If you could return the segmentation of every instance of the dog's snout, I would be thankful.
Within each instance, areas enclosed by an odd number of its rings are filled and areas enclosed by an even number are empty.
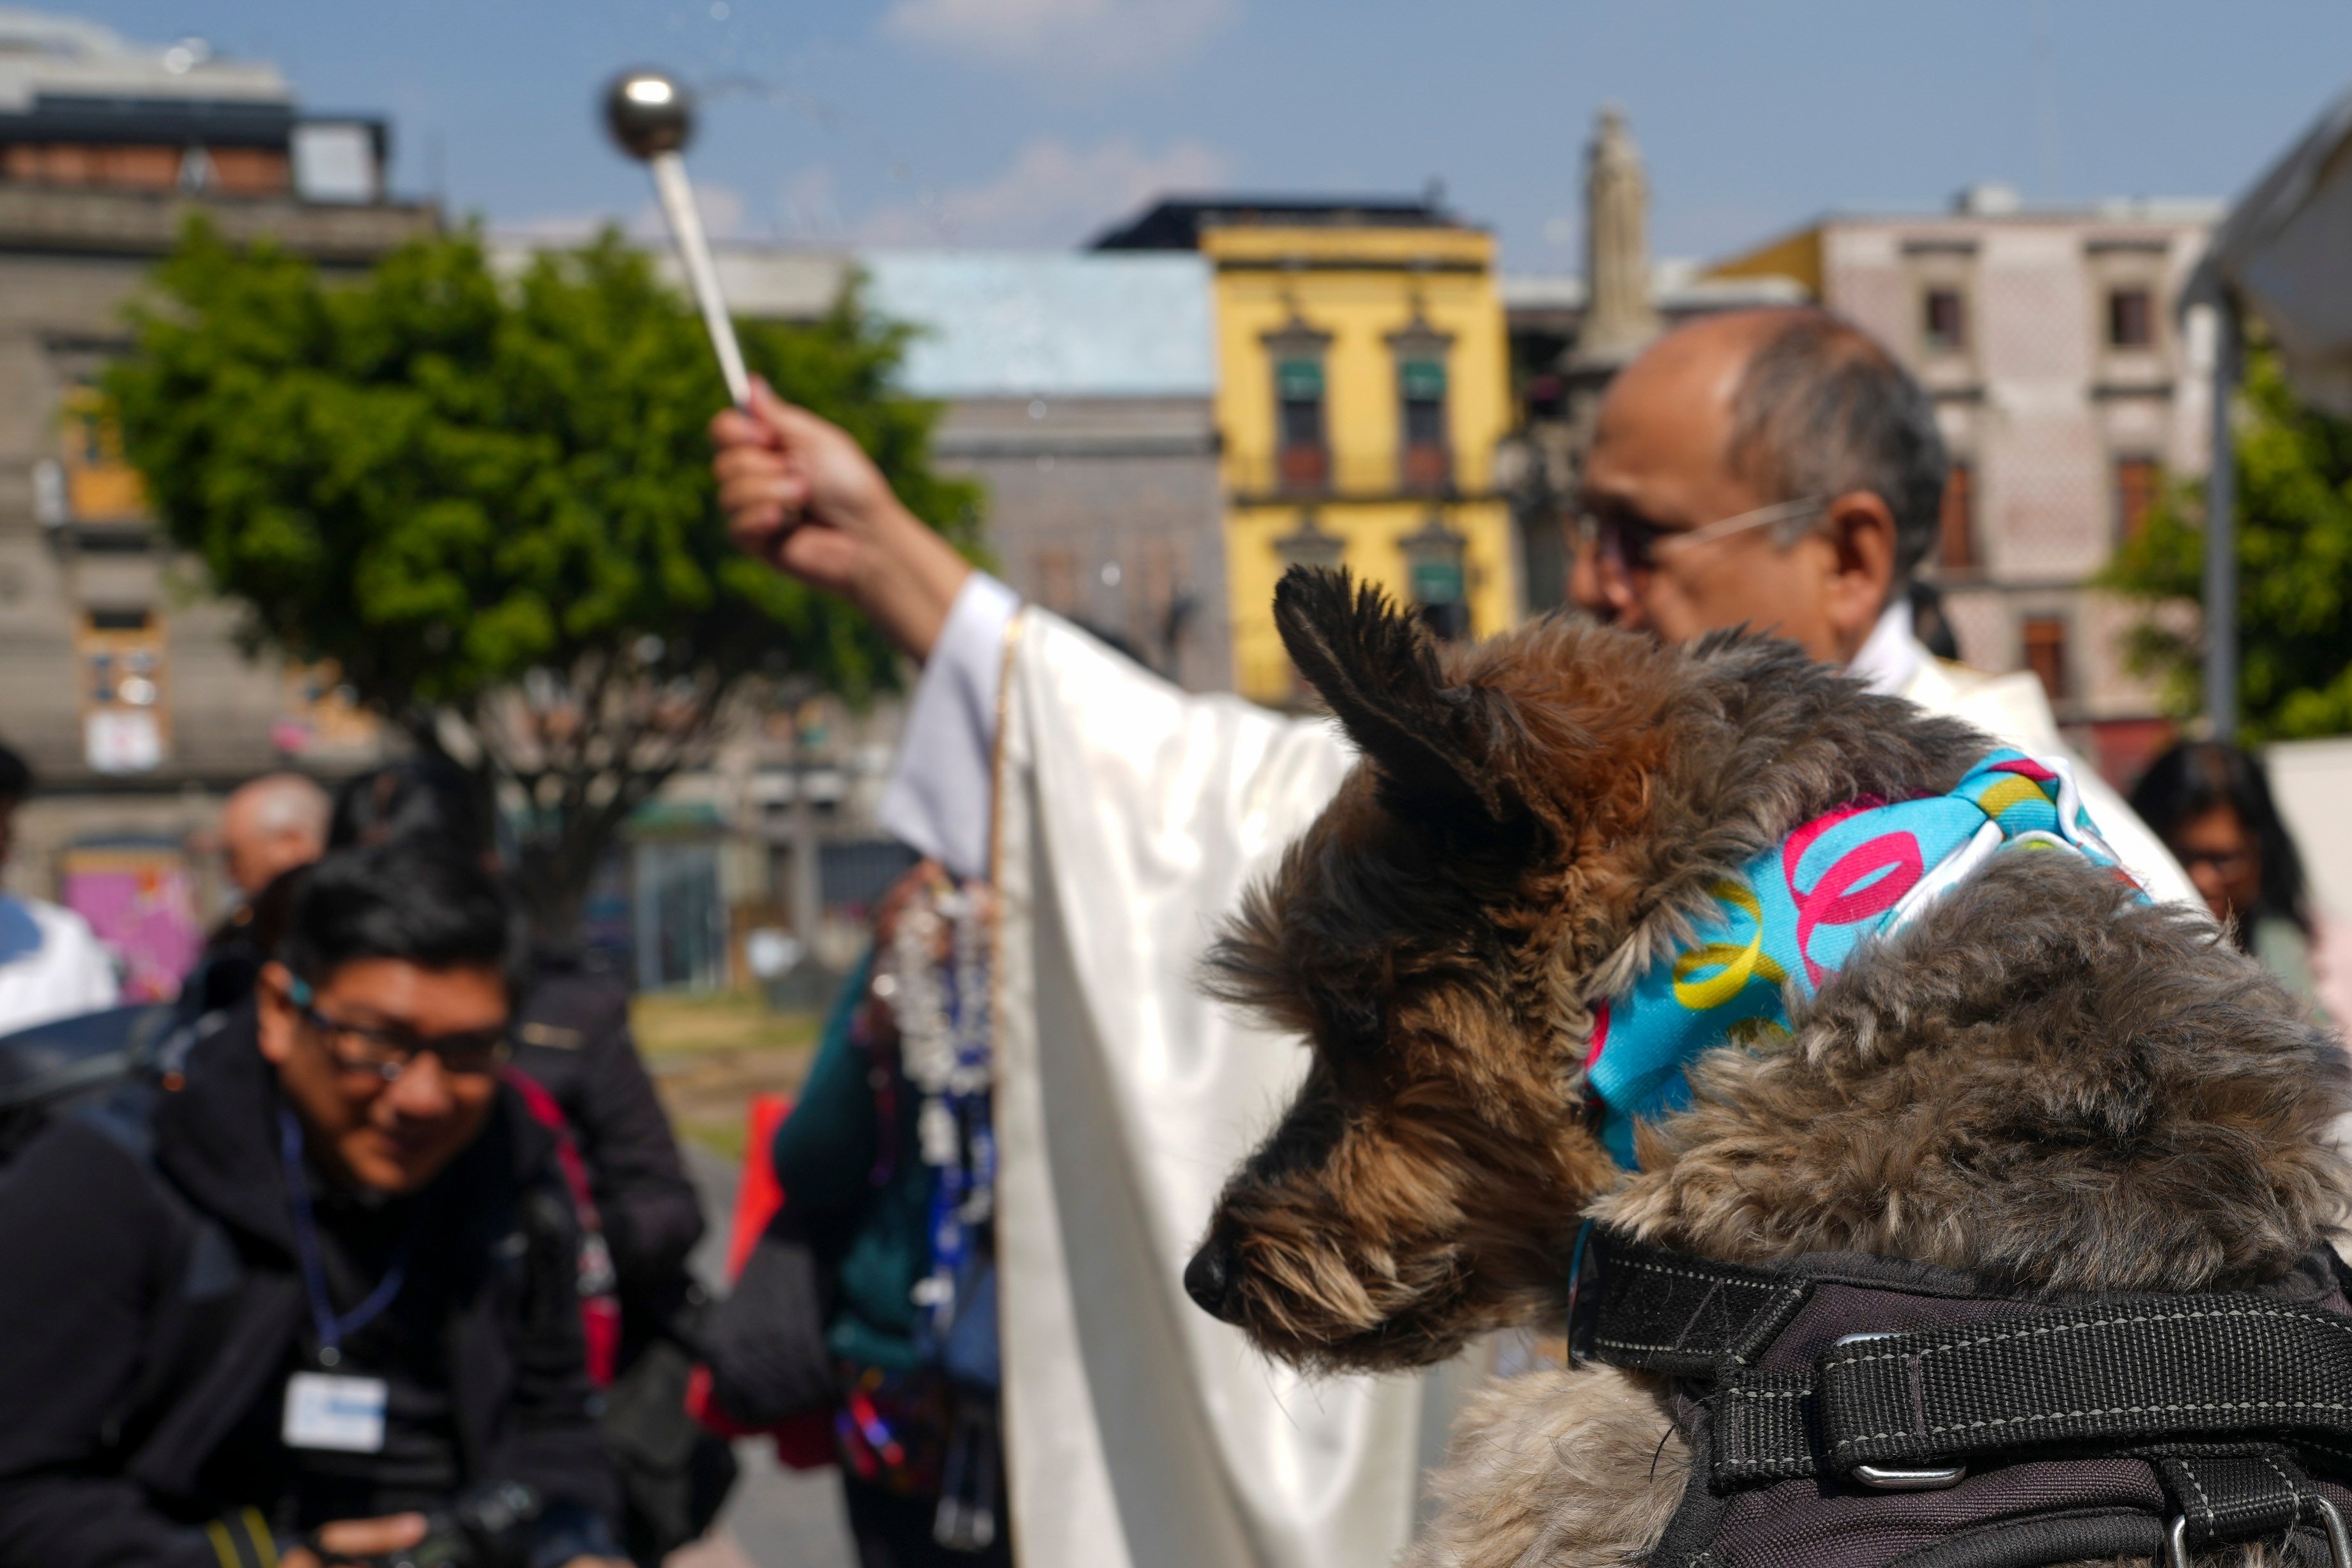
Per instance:
[[[1199,1248],[1185,1268],[1181,1281],[1188,1294],[1202,1310],[1222,1320],[1227,1320],[1224,1307],[1231,1291],[1233,1270],[1229,1248],[1221,1239],[1213,1236]]]

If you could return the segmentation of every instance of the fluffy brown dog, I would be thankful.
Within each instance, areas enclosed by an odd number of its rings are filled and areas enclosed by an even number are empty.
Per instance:
[[[1713,907],[1708,888],[1804,823],[1861,796],[1896,800],[1948,790],[1991,746],[1968,727],[1864,691],[1780,642],[1727,635],[1676,652],[1624,633],[1549,622],[1442,659],[1418,625],[1343,576],[1292,571],[1276,592],[1276,617],[1290,654],[1364,754],[1337,798],[1248,900],[1209,960],[1213,988],[1308,1038],[1313,1061],[1295,1104],[1229,1184],[1185,1281],[1196,1300],[1281,1358],[1315,1368],[1397,1369],[1435,1362],[1490,1328],[1560,1320],[1569,1249],[1587,1212],[1643,1239],[1741,1262],[1837,1249],[1894,1255],[2047,1289],[2187,1291],[2236,1287],[2284,1274],[2324,1236],[2347,1185],[2326,1130],[2352,1101],[2341,1052],[2199,915],[2137,906],[2106,872],[2072,854],[2005,854],[1896,935],[1864,947],[1794,1016],[1791,1038],[1709,1052],[1693,1072],[1695,1105],[1644,1134],[1641,1175],[1623,1178],[1591,1132],[1582,1080],[1594,1003],[1642,971]],[[1641,1561],[1671,1514],[1688,1464],[1654,1385],[1605,1370],[1541,1375],[1498,1385],[1467,1417],[1423,1562],[1563,1565]]]

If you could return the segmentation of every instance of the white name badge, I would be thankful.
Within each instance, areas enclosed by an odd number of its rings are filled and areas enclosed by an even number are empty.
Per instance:
[[[358,1453],[380,1453],[384,1443],[387,1386],[382,1379],[298,1371],[287,1383],[282,1434],[283,1441],[291,1448]]]

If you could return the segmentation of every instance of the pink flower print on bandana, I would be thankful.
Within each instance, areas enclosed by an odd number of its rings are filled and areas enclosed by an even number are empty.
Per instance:
[[[1711,889],[1718,916],[1702,925],[1693,942],[1661,959],[1621,993],[1600,1000],[1587,1066],[1588,1082],[1601,1107],[1603,1141],[1622,1166],[1633,1166],[1633,1124],[1679,1109],[1689,1101],[1685,1069],[1704,1050],[1787,1030],[1789,998],[1810,998],[1864,943],[1899,926],[1995,853],[2012,849],[2063,849],[2126,874],[2084,810],[2067,762],[2042,763],[2020,752],[2001,749],[1983,760],[1947,794],[1898,802],[1857,800],[1811,821]]]

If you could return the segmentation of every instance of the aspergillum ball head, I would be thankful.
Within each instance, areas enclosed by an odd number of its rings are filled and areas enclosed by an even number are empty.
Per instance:
[[[666,73],[647,68],[627,71],[615,78],[606,95],[605,110],[608,127],[614,140],[631,156],[642,161],[684,149],[692,135],[692,99],[684,85]]]

